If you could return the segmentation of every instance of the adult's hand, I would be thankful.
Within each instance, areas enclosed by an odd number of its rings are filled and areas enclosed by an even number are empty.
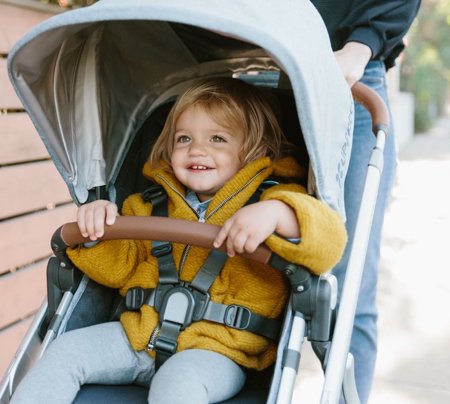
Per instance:
[[[342,49],[335,52],[336,59],[343,73],[346,80],[350,87],[360,80],[364,73],[364,70],[371,58],[372,54],[370,47],[362,43],[356,42],[347,42]]]

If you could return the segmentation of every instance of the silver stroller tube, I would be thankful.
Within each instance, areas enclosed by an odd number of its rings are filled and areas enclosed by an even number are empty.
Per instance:
[[[368,166],[367,174],[351,250],[341,297],[340,305],[325,373],[325,379],[320,404],[334,404],[339,402],[343,390],[346,403],[356,404],[360,402],[357,394],[353,370],[353,359],[349,351],[355,314],[370,233],[384,161],[383,154],[387,135],[388,119],[388,114],[386,106],[379,96],[372,90],[358,83],[357,88],[352,89],[355,99],[367,107],[371,113],[376,141]],[[374,98],[369,100],[366,95]]]

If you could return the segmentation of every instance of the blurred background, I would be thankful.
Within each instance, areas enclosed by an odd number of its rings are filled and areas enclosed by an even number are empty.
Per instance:
[[[389,74],[389,88],[399,153],[398,177],[385,223],[382,251],[383,255],[379,293],[380,319],[380,351],[372,403],[390,402],[403,403],[450,403],[450,334],[450,324],[446,310],[450,296],[448,230],[450,224],[448,178],[450,171],[450,0],[423,0],[419,14],[406,38],[407,47]],[[35,130],[10,84],[5,68],[9,51],[16,41],[33,26],[55,14],[94,3],[88,0],[0,0],[0,248],[0,378],[5,371],[46,294],[45,268],[50,252],[49,241],[52,233],[61,223],[74,220],[75,209],[64,183],[57,172]],[[321,374],[312,355],[306,355],[303,372],[296,393],[297,398],[315,397],[320,390]]]

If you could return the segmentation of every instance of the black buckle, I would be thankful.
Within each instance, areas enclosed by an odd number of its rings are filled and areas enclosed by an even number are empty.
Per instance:
[[[160,313],[166,293],[174,287],[177,285],[169,284],[163,284],[159,283],[156,289],[155,296],[154,307],[157,312]]]
[[[172,247],[171,243],[165,243],[158,246],[152,248],[151,253],[154,257],[158,258],[165,255],[170,254],[172,251]]]
[[[125,305],[128,310],[135,311],[139,310],[145,302],[146,294],[144,289],[139,287],[133,287],[135,288],[130,288],[127,292],[125,298]]]
[[[156,198],[163,196],[165,193],[165,191],[163,187],[157,184],[154,184],[142,192],[142,194],[144,201],[151,201],[155,199]]]
[[[174,285],[170,284],[164,285],[160,283],[156,289],[154,307],[161,317],[165,310],[167,304],[166,302],[169,296],[175,292],[179,292],[183,289],[184,294],[190,295],[190,299],[193,299],[191,308],[189,308],[189,312],[183,326],[183,330],[187,326],[196,321],[200,321],[204,316],[210,301],[210,297],[209,293],[192,288],[188,282],[181,282]]]
[[[192,319],[192,321],[200,321],[204,316],[210,301],[210,294],[206,292],[201,291],[193,288],[188,285],[187,286],[192,293],[195,301],[195,305],[193,314]]]
[[[251,315],[251,311],[247,308],[242,306],[234,305],[229,305],[226,309],[224,319],[224,324],[232,328],[243,330],[247,329],[250,323]]]
[[[160,352],[166,353],[171,355],[175,353],[177,349],[177,345],[178,345],[176,341],[170,340],[163,337],[159,337],[155,342],[154,346],[154,350],[159,353]]]

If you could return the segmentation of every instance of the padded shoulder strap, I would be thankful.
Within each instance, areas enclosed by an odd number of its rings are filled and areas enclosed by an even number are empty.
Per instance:
[[[152,255],[156,257],[158,262],[159,278],[159,282],[162,284],[175,284],[179,282],[178,276],[172,253],[172,243],[165,241],[154,240],[152,243]],[[142,196],[144,200],[152,203],[152,216],[164,217],[168,217],[168,197],[166,192],[162,186],[157,184],[154,184],[143,192]]]
[[[152,216],[167,217],[168,215],[167,206],[167,202],[168,198],[166,192],[162,186],[158,184],[154,184],[142,192],[142,196],[143,200],[147,202],[151,202],[153,207],[152,210]]]
[[[259,201],[263,192],[267,189],[273,186],[278,184],[279,182],[274,180],[269,177],[261,183],[257,190],[256,190],[246,203],[245,206],[255,203]]]

